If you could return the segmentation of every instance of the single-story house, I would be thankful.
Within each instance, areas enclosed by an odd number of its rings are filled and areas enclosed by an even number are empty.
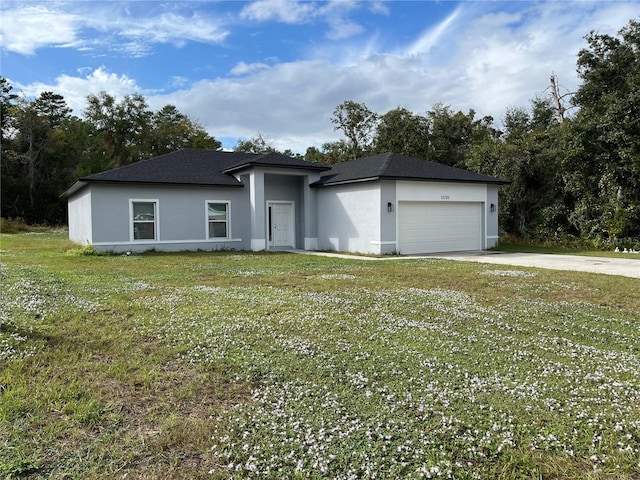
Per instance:
[[[119,252],[202,250],[265,250],[288,249],[325,250],[379,254],[409,254],[486,249],[496,245],[498,238],[498,186],[507,182],[492,177],[394,153],[381,154],[330,166],[307,162],[276,153],[256,154],[190,149],[179,151],[81,178],[67,191],[70,240],[104,251]]]

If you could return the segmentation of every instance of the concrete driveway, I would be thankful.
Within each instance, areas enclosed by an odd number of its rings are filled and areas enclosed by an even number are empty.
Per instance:
[[[572,255],[523,253],[510,253],[491,251],[481,251],[479,252],[463,252],[429,255],[428,258],[440,258],[461,261],[469,261],[482,263],[540,268],[559,270],[577,271],[611,275],[616,275],[634,278],[640,278],[640,259],[580,256]]]
[[[438,258],[459,261],[467,261],[490,264],[530,267],[557,270],[564,270],[623,276],[633,278],[640,278],[640,254],[638,259],[582,256],[526,253],[508,253],[496,251],[483,251],[457,252],[442,254],[372,257],[330,252],[318,252],[298,250],[289,250],[290,252],[333,257],[338,257],[369,261],[388,261],[418,258]]]

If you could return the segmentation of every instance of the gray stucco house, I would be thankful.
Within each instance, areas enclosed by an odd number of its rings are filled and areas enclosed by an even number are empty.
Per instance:
[[[380,254],[396,253],[409,254],[485,249],[496,245],[498,238],[498,186],[507,182],[495,178],[394,153],[371,156],[332,166],[316,164],[275,153],[260,154],[186,149],[79,179],[64,195],[68,198],[69,240],[85,245],[90,244],[99,250],[117,252],[155,250],[166,251],[230,249],[255,251],[285,249],[326,250]]]

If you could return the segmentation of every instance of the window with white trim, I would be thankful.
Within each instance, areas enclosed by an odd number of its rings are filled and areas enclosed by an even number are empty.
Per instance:
[[[223,201],[207,201],[207,230],[209,239],[225,238],[229,238],[229,217],[230,203]]]
[[[157,201],[153,200],[131,200],[131,207],[132,229],[133,234],[132,236],[133,240],[157,240]]]

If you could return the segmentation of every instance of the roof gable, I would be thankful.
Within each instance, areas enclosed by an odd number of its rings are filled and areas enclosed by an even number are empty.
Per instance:
[[[366,157],[334,165],[331,170],[322,175],[320,180],[314,183],[313,186],[326,186],[376,180],[408,180],[477,183],[504,184],[508,182],[497,178],[442,164],[402,155],[397,153],[387,153]]]

